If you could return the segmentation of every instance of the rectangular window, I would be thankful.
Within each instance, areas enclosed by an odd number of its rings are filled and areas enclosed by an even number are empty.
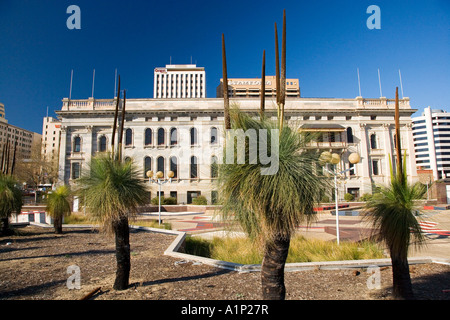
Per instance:
[[[213,190],[212,192],[211,190],[211,202],[213,205],[218,203],[218,191]]]
[[[372,160],[372,174],[374,175],[378,175],[380,174],[379,169],[379,160]]]
[[[81,171],[81,167],[79,162],[76,162],[72,163],[72,179],[74,180],[80,178]]]

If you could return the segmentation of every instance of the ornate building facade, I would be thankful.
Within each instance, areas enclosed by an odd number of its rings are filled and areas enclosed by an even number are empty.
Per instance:
[[[123,155],[125,159],[134,161],[142,173],[142,179],[149,180],[144,173],[149,170],[165,172],[174,171],[175,177],[161,188],[164,195],[176,197],[179,204],[189,203],[199,195],[205,196],[209,203],[214,203],[220,191],[216,186],[217,178],[216,162],[221,161],[224,143],[223,116],[223,98],[202,98],[198,99],[127,99],[123,138]],[[384,98],[368,99],[359,97],[352,99],[306,98],[286,98],[285,114],[289,125],[302,130],[318,132],[318,138],[308,146],[321,151],[331,151],[340,155],[341,160],[336,169],[340,172],[352,166],[347,159],[350,154],[357,151],[362,159],[353,170],[340,177],[338,198],[343,199],[345,193],[351,193],[357,198],[366,193],[371,193],[375,184],[388,184],[390,176],[390,161],[395,164],[394,137],[394,100]],[[61,125],[61,135],[59,165],[59,183],[72,184],[88,166],[90,159],[98,153],[110,151],[115,105],[115,100],[75,100],[63,99],[62,109],[57,112]],[[400,100],[401,147],[406,156],[408,179],[417,182],[417,174],[413,143],[411,115],[417,110],[411,108],[408,97]],[[241,110],[257,114],[259,107],[259,98],[231,98],[229,103],[238,105]],[[266,99],[266,111],[276,119],[275,101]],[[152,198],[157,195],[158,187],[149,183]]]

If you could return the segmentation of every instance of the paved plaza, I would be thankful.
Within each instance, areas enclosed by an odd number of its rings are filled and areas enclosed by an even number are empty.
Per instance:
[[[433,257],[450,260],[450,210],[446,210],[429,208],[422,210],[420,218],[422,228],[426,235],[427,241],[426,246],[418,249],[411,248],[411,257]],[[244,236],[244,233],[234,230],[230,230],[226,226],[220,219],[216,212],[209,210],[202,212],[162,212],[161,217],[162,221],[171,223],[173,230],[185,232],[190,235],[209,239],[215,236]],[[310,225],[300,225],[297,232],[308,239],[319,239],[329,241],[336,241],[336,215],[330,209],[325,211],[318,211],[316,221]],[[340,210],[339,221],[339,227],[340,241],[358,241],[366,238],[371,234],[372,230],[369,224],[363,220],[360,215],[345,215]],[[140,218],[151,219],[159,219],[159,213],[142,214]]]

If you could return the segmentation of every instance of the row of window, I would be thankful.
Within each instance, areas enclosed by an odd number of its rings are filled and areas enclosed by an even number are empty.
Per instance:
[[[151,170],[156,172],[161,171],[165,177],[166,175],[166,159],[162,156],[157,157],[154,164],[154,159],[148,156],[144,158],[144,161],[143,168],[144,166],[143,177],[147,179],[146,173]],[[198,159],[195,155],[190,158],[189,170],[190,178],[193,179],[199,179]],[[169,170],[174,173],[173,179],[178,178],[178,172],[179,166],[177,157],[169,157]],[[218,178],[218,160],[216,156],[211,156],[210,174],[210,178]],[[78,162],[73,162],[71,170],[71,178],[76,179],[80,178],[81,172],[81,164]],[[127,157],[123,160],[127,161],[131,161],[131,158]]]
[[[162,146],[166,145],[166,130],[162,128],[157,129],[156,134],[156,141],[154,141],[154,134],[152,129],[148,128],[144,130],[144,146],[150,146],[155,145]],[[169,139],[168,144],[171,146],[176,146],[178,143],[178,132],[177,128],[171,128],[169,132]],[[198,130],[194,127],[190,129],[190,145],[194,146],[198,144]],[[129,128],[125,132],[125,146],[128,147],[133,145],[133,130]],[[215,126],[210,129],[210,144],[214,145],[218,143],[218,130]],[[107,151],[107,140],[106,136],[102,136],[99,138],[98,149],[99,152],[103,152]],[[73,152],[81,152],[81,137],[75,136],[73,144]]]

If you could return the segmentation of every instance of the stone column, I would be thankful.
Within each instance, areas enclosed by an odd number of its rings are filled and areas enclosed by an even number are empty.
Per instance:
[[[66,177],[66,165],[67,143],[67,127],[63,125],[61,125],[61,133],[59,149],[59,154],[58,175],[58,183],[56,184],[60,185],[64,184],[68,182],[68,177]]]
[[[370,173],[370,161],[368,149],[369,147],[367,139],[366,124],[364,123],[360,123],[360,130],[359,134],[360,138],[360,157],[361,155],[360,169],[362,166],[361,179],[361,194],[368,193],[372,193]]]
[[[406,135],[405,133],[406,138],[405,145],[403,146],[407,151],[406,153],[408,157],[407,162],[407,174],[410,178],[410,182],[414,183],[415,182],[419,181],[418,175],[417,172],[417,167],[415,159],[415,154],[413,137],[412,132],[412,123],[410,122],[411,123],[407,123],[405,128],[406,130]]]
[[[391,159],[391,163],[394,164],[393,159],[393,153],[394,151],[392,147],[390,129],[390,124],[386,123],[382,125],[384,130],[383,133],[384,144],[385,156],[385,170],[384,170],[386,179],[390,180],[390,161]]]
[[[85,164],[89,164],[91,160],[93,152],[93,137],[94,133],[93,126],[86,126],[86,133],[84,134],[83,145],[84,158],[84,162]]]

